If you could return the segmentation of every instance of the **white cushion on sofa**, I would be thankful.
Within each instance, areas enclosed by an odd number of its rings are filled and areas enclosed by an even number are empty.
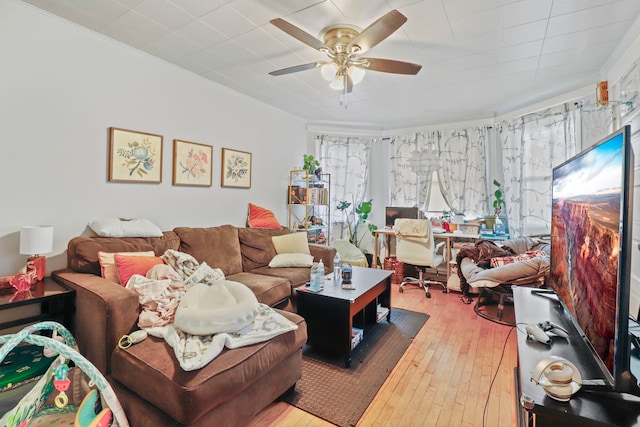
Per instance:
[[[284,267],[311,267],[313,264],[313,256],[309,254],[297,253],[286,253],[282,254],[279,254],[274,257],[269,264],[269,267],[273,268]]]
[[[290,253],[303,253],[310,254],[307,235],[307,232],[296,232],[277,236],[272,236],[272,241],[277,254]]]
[[[259,304],[254,293],[244,284],[237,282],[225,280],[216,280],[209,285],[202,283],[197,283],[190,287],[181,298],[180,302],[176,311],[174,324],[179,330],[195,335],[207,335],[226,332],[235,332],[250,324],[259,313]]]
[[[163,237],[162,230],[152,222],[146,219],[108,218],[91,221],[88,225],[99,237]]]

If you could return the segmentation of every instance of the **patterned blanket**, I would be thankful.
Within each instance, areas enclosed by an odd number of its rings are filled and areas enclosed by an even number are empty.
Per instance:
[[[213,269],[205,263],[200,264],[188,254],[168,249],[162,257],[164,264],[154,266],[145,276],[133,275],[126,287],[138,293],[141,306],[141,313],[139,317],[138,326],[154,336],[164,339],[172,347],[181,367],[186,371],[200,369],[220,354],[225,346],[231,349],[266,341],[278,335],[297,329],[297,325],[287,319],[265,304],[260,304],[260,310],[253,323],[235,332],[210,335],[192,335],[178,329],[174,326],[175,313],[181,298],[188,289],[196,283],[202,283],[210,285],[216,281],[225,279],[224,274],[220,269]]]

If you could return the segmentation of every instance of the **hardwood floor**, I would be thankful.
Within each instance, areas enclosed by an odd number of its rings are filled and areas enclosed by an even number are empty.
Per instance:
[[[358,427],[377,426],[512,426],[516,425],[515,394],[513,378],[513,370],[517,363],[516,331],[512,328],[489,321],[476,315],[472,305],[466,305],[459,299],[460,293],[442,293],[438,285],[431,289],[432,299],[425,298],[423,290],[407,288],[404,293],[398,293],[398,285],[393,285],[392,306],[427,313],[431,316],[392,372],[358,423]],[[254,418],[250,427],[279,426],[331,426],[332,424],[282,402],[277,402],[266,408]],[[489,396],[489,386],[495,374],[495,380]],[[484,409],[488,398],[486,413]]]

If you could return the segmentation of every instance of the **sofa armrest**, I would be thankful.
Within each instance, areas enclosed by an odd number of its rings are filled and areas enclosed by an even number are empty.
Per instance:
[[[329,273],[333,272],[333,261],[336,254],[336,249],[330,246],[311,243],[309,245],[310,253],[314,258],[314,262],[318,262],[322,259],[326,272]]]
[[[121,337],[137,328],[138,317],[140,312],[138,295],[129,289],[96,275],[88,273],[80,273],[70,269],[53,272],[52,277],[58,282],[75,290],[76,296],[73,334],[83,355],[88,359],[105,375],[110,372],[111,354]]]

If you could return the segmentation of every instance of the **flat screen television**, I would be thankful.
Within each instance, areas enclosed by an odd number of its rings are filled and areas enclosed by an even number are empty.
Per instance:
[[[602,370],[605,384],[617,391],[629,391],[631,386],[636,387],[630,380],[630,354],[628,330],[629,320],[629,298],[630,294],[634,159],[630,138],[630,127],[626,126],[553,169],[550,280],[551,285],[593,353]]]
[[[420,219],[418,207],[386,207],[386,216],[385,225],[388,227],[393,227],[396,218],[401,218]]]

